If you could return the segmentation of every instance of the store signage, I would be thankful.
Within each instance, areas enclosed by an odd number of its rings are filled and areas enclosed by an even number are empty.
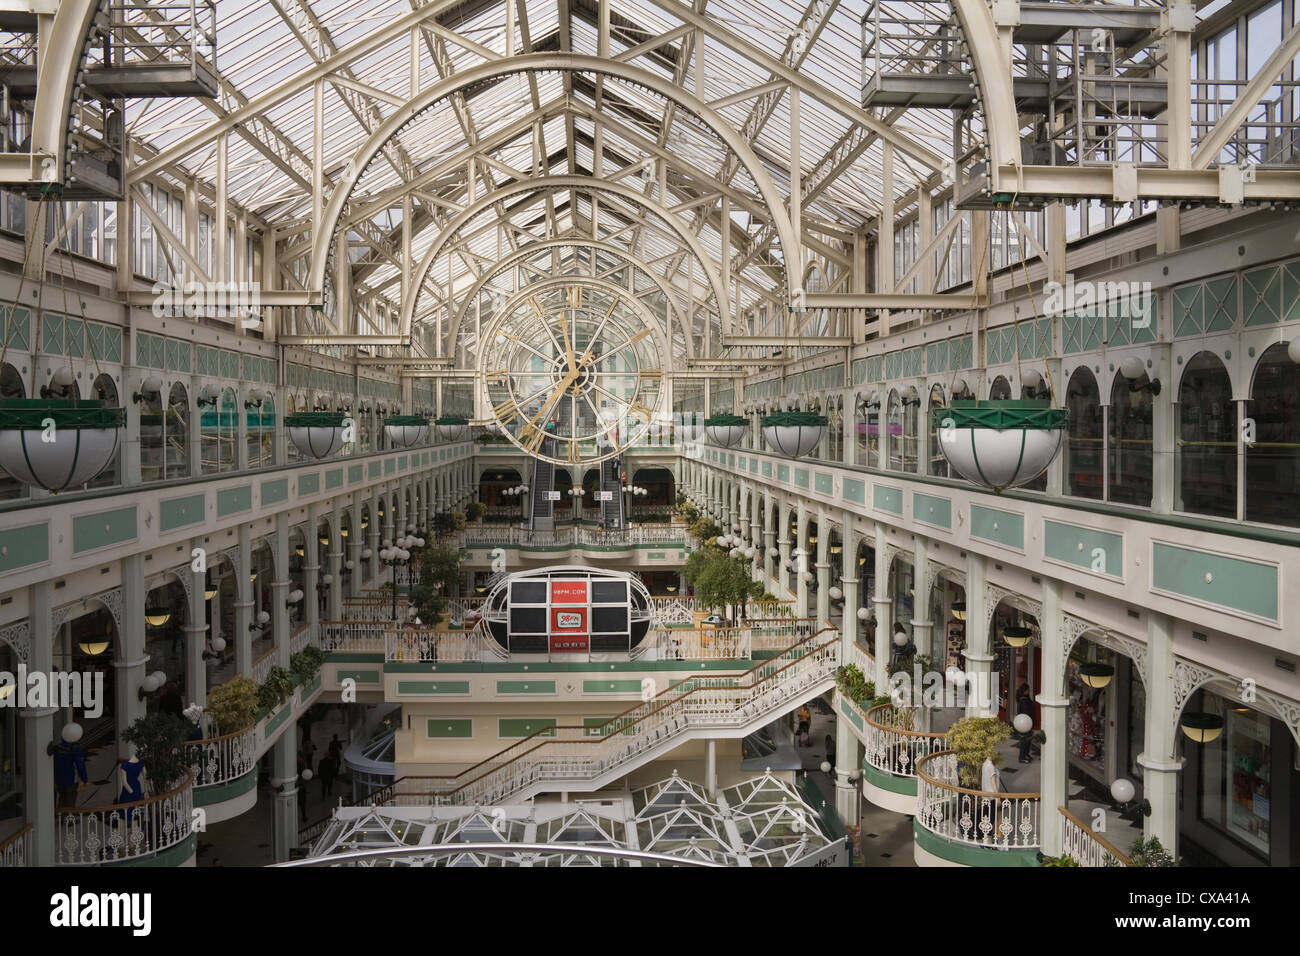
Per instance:
[[[604,502],[610,501],[614,500],[614,491],[598,491],[598,500]]]
[[[586,581],[551,581],[551,604],[586,604],[588,600],[588,585]]]
[[[546,500],[556,502],[561,500],[561,493],[557,490],[546,491]]]
[[[588,611],[587,607],[560,608],[553,607],[551,613],[551,631],[549,637],[549,645],[552,653],[585,652],[589,650]]]

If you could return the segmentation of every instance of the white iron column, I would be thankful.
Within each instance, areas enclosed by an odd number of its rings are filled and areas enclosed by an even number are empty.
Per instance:
[[[186,695],[189,702],[202,706],[206,703],[207,691],[207,668],[203,656],[206,646],[208,603],[205,596],[206,574],[195,572],[191,566],[183,566],[180,573],[190,576],[186,622],[184,627],[186,654]],[[190,550],[203,547],[203,539],[195,538],[190,541]]]
[[[809,617],[809,602],[808,583],[804,576],[804,572],[809,571],[811,563],[808,553],[808,512],[800,499],[796,505],[797,524],[796,533],[798,556],[796,562],[796,612],[798,617]]]
[[[1042,678],[1037,699],[1041,713],[1041,729],[1047,737],[1042,749],[1040,838],[1044,855],[1059,856],[1062,852],[1061,818],[1056,808],[1066,806],[1068,772],[1066,730],[1069,700],[1064,693],[1065,647],[1064,615],[1062,609],[1063,583],[1053,578],[1045,578],[1043,589],[1043,613],[1040,621],[1041,639],[1040,657]]]
[[[918,654],[930,656],[932,652],[932,631],[933,623],[930,619],[929,569],[928,540],[918,534],[914,539],[913,602],[913,618],[910,622],[914,641]]]
[[[278,666],[288,668],[290,653],[290,626],[287,599],[291,586],[291,580],[288,572],[290,528],[288,512],[280,512],[275,519],[275,533],[271,536],[274,580],[271,585],[271,606],[269,610]],[[305,554],[312,555],[317,553],[318,543],[313,540],[314,532],[308,538]],[[304,606],[311,611],[315,612],[314,591],[306,591]],[[308,510],[314,528],[314,505]]]
[[[314,503],[308,506],[304,533],[306,541],[302,569],[303,574],[302,587],[304,593],[302,619],[312,626],[317,626],[319,621],[319,607],[317,587],[320,572],[319,559],[319,534],[320,504]],[[285,536],[287,549],[287,532]],[[280,526],[277,520],[277,531]]]
[[[251,534],[248,524],[241,524],[237,530],[238,545],[234,562],[235,588],[235,617],[234,630],[236,667],[239,674],[249,676],[252,672],[252,645],[251,628],[253,617],[253,604],[251,575]]]
[[[333,528],[331,532],[329,550],[327,554],[328,572],[330,576],[330,583],[326,598],[326,614],[328,620],[341,620],[341,610],[343,589],[342,576],[344,553],[344,539],[342,535],[345,514],[343,498],[336,498],[334,502]],[[349,527],[349,538],[353,533]]]
[[[819,506],[817,512],[818,541],[816,547],[816,571],[818,587],[816,606],[817,626],[829,624],[830,618],[830,600],[829,596],[830,580],[830,565],[828,559],[830,532],[830,525],[825,507]]]
[[[289,726],[272,747],[272,779],[280,781],[273,803],[274,862],[286,862],[289,858],[291,849],[297,846],[297,834],[299,825],[298,800],[306,797],[305,793],[299,793],[299,787],[306,784],[297,777],[297,755],[296,726]]]
[[[1183,762],[1177,755],[1177,726],[1179,715],[1175,702],[1173,635],[1172,621],[1167,615],[1148,612],[1148,676],[1144,750],[1137,760],[1143,768],[1144,795],[1153,810],[1144,822],[1144,838],[1157,837],[1167,852],[1177,858],[1179,773]]]
[[[117,751],[120,759],[128,758],[134,751],[132,746],[124,741],[122,732],[138,718],[145,716],[145,703],[138,697],[138,690],[148,670],[148,656],[145,651],[145,637],[146,625],[144,617],[145,590],[142,554],[133,554],[121,559],[121,579],[122,613],[121,629],[115,642],[116,656],[114,660],[116,696]],[[155,669],[162,666],[159,660]]]
[[[874,527],[874,572],[875,594],[872,600],[875,628],[876,686],[879,693],[883,693],[889,682],[888,668],[892,649],[892,598],[889,586],[890,557],[883,525],[877,522]]]
[[[779,552],[778,565],[775,572],[776,586],[773,591],[779,599],[784,599],[789,590],[786,582],[789,580],[787,566],[791,559],[792,548],[788,502],[781,501],[781,518],[778,530],[779,536]]]
[[[990,630],[991,618],[995,608],[990,606],[986,596],[987,567],[986,559],[982,556],[969,551],[967,561],[966,603],[967,607],[966,632],[965,668],[970,678],[969,686],[984,688],[991,687],[991,666],[994,658],[991,652]],[[968,698],[966,712],[968,716],[988,716],[996,712],[996,708],[986,708],[975,694]],[[994,704],[998,698],[994,695]]]
[[[774,496],[770,494],[765,494],[764,511],[764,523],[762,540],[764,549],[764,566],[768,583],[768,589],[775,595],[779,595],[778,581],[780,572],[780,558],[771,556],[771,551],[776,545],[776,505]]]
[[[52,866],[55,862],[55,789],[52,757],[47,754],[48,745],[55,743],[53,717],[59,709],[52,707],[30,707],[21,711],[24,749],[26,760],[23,770],[26,819],[32,826],[30,866]],[[53,652],[56,634],[52,625],[50,583],[42,582],[29,588],[29,643],[27,665],[31,672],[50,673],[53,669]]]
[[[348,582],[347,597],[358,597],[361,589],[362,567],[361,553],[365,534],[360,527],[360,522],[362,510],[362,498],[359,492],[353,495],[353,504],[351,510],[351,525],[347,548],[347,559],[352,565],[352,571],[347,577]]]

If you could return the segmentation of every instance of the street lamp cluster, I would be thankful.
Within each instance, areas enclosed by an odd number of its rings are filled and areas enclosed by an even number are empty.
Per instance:
[[[393,578],[392,585],[393,593],[392,620],[397,621],[397,568],[408,564],[411,558],[411,549],[424,547],[426,539],[412,535],[407,535],[394,541],[386,538],[379,553],[380,561],[393,568]]]
[[[728,549],[729,557],[742,557],[753,560],[759,551],[747,542],[738,534],[720,535],[716,540],[717,546]]]
[[[529,488],[524,485],[519,485],[503,489],[500,494],[505,497],[518,497],[529,493]]]

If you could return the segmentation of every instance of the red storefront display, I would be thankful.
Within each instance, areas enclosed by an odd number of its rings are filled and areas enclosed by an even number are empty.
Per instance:
[[[549,645],[551,653],[586,652],[590,650],[590,637],[588,597],[588,585],[586,581],[552,581],[551,586],[551,601]]]

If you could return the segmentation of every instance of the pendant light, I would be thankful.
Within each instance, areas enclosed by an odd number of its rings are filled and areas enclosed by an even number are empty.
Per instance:
[[[959,621],[965,621],[967,616],[966,605],[965,601],[954,601],[951,606],[951,613],[953,618]]]
[[[170,618],[171,614],[170,609],[164,606],[152,606],[145,609],[145,618],[146,622],[149,626],[157,628],[166,625]]]
[[[711,442],[726,448],[734,447],[743,441],[749,425],[748,420],[740,416],[728,414],[721,414],[708,417],[704,423],[705,434]]]
[[[1081,680],[1090,687],[1097,689],[1105,688],[1110,682],[1116,669],[1111,665],[1098,662],[1086,662],[1079,665],[1079,675]]]
[[[1022,647],[1028,644],[1032,635],[1031,629],[1025,626],[1017,625],[1008,626],[1003,629],[1003,639],[1010,647]]]
[[[1180,728],[1188,738],[1200,744],[1211,742],[1219,737],[1224,726],[1224,720],[1221,716],[1204,712],[1187,712],[1180,717]]]

